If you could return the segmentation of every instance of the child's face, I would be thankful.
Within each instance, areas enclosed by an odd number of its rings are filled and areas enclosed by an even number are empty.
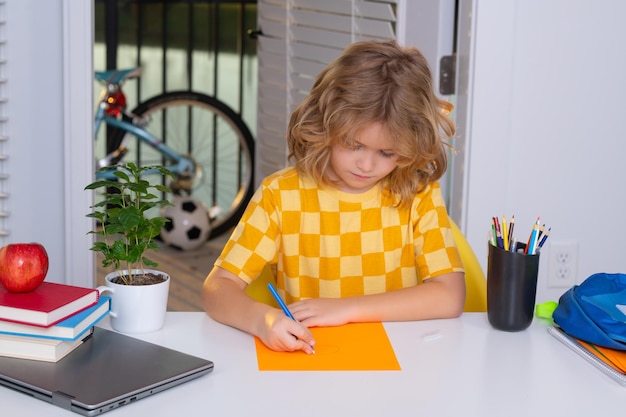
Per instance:
[[[357,136],[353,147],[347,147],[340,144],[332,146],[330,163],[331,167],[330,178],[337,182],[337,187],[342,191],[350,193],[362,193],[372,188],[396,168],[398,157],[393,148],[392,141],[384,133],[381,123],[373,123],[362,130]]]

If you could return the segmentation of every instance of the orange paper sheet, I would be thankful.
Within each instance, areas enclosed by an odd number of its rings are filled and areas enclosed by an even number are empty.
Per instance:
[[[585,347],[588,351],[592,353],[607,364],[623,374],[626,374],[626,352],[607,348],[589,343],[581,340],[577,339],[578,342]]]
[[[309,328],[316,339],[315,349],[316,355],[308,355],[303,352],[275,352],[266,347],[259,339],[255,337],[258,366],[259,371],[314,371],[369,370],[401,370],[393,349],[382,323],[353,323],[341,326],[320,328]]]

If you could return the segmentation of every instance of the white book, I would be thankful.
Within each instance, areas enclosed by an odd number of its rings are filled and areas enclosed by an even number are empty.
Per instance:
[[[82,344],[84,340],[91,336],[91,330],[85,337],[72,341],[34,337],[6,335],[0,335],[0,356],[12,357],[16,358],[52,362],[57,362]]]

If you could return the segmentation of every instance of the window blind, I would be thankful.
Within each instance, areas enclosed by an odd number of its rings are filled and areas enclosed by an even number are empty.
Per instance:
[[[316,75],[341,53],[348,44],[362,40],[383,40],[396,39],[396,1],[337,0],[258,0],[258,21],[261,32],[258,45],[259,76],[256,175],[257,182],[266,176],[287,165],[287,150],[285,139],[289,115],[310,89]]]
[[[6,1],[0,1],[0,242],[4,245],[9,232],[9,213],[7,209],[8,204],[7,201],[9,196],[8,189],[8,178],[6,162],[7,158],[6,151],[6,143],[8,139],[7,130],[8,123],[7,110],[7,80],[6,75],[7,71],[6,48],[7,39],[6,16]]]

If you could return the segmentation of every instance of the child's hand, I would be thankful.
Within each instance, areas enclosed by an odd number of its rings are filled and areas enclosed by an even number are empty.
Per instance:
[[[313,346],[315,341],[310,331],[302,324],[293,320],[285,315],[282,310],[276,309],[271,309],[264,315],[264,320],[259,329],[258,336],[266,346],[275,351],[286,351],[291,352],[301,350],[308,354],[313,353]]]
[[[350,305],[349,298],[345,299],[317,298],[319,299],[309,299],[296,302],[290,305],[289,308],[294,318],[307,327],[313,327],[336,326],[345,324],[351,321],[350,316],[351,309]]]

